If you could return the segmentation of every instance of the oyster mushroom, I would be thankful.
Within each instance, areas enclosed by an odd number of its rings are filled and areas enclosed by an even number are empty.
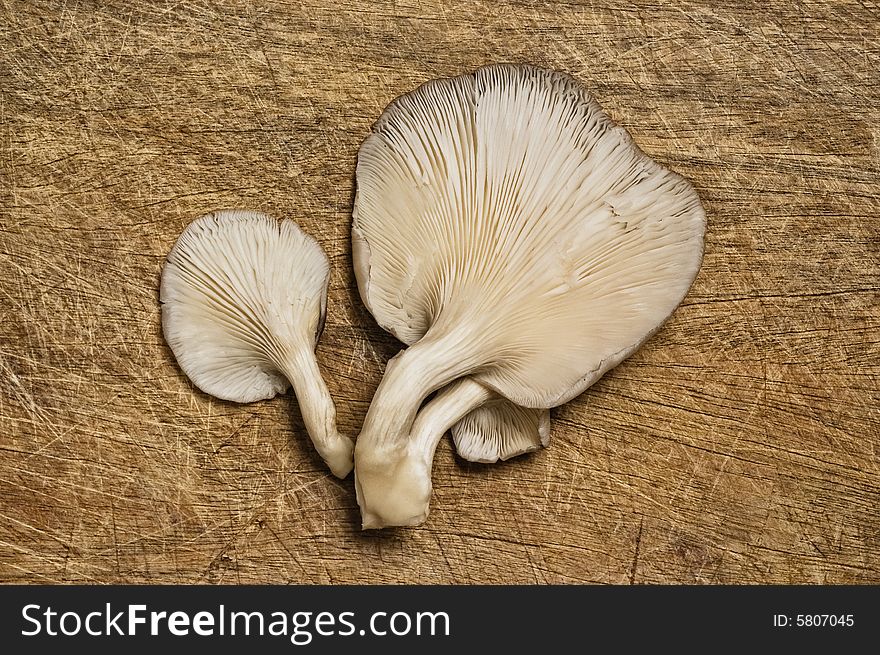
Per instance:
[[[353,442],[337,432],[335,407],[321,375],[314,352],[324,321],[330,265],[320,246],[291,220],[278,221],[266,215],[251,211],[229,210],[212,213],[195,220],[184,230],[167,257],[161,279],[162,326],[165,338],[185,375],[201,390],[220,399],[241,403],[269,399],[293,386],[307,431],[315,447],[336,477],[343,478],[352,470]]]
[[[431,489],[430,470],[437,437],[424,438],[413,423],[427,395],[464,377],[476,383],[457,405],[453,423],[490,399],[480,386],[520,406],[538,409],[552,408],[577,396],[646,341],[674,311],[696,277],[702,258],[705,215],[694,188],[684,179],[646,156],[580,85],[567,75],[526,66],[494,65],[460,77],[429,82],[390,103],[359,150],[353,232],[356,247],[364,249],[361,294],[381,325],[411,345],[390,361],[369,408],[355,451],[356,487],[364,528],[420,524],[427,516]],[[437,397],[421,411],[427,412],[443,398]]]
[[[449,428],[458,454],[466,460],[479,463],[493,463],[538,450],[549,445],[550,435],[550,415],[548,409],[535,409],[519,406],[481,385],[483,390],[490,392],[483,405],[473,409]],[[464,378],[458,382],[480,384],[471,378]]]

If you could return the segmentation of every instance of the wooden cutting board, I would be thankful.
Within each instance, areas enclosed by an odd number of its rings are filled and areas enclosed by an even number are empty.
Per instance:
[[[879,583],[880,579],[880,344],[880,86],[880,9],[875,2],[732,3],[588,2],[299,2],[295,3],[13,2],[0,6],[0,582],[515,582]],[[310,449],[292,396],[243,407],[214,400],[190,387],[162,339],[156,287],[164,256],[188,221],[218,207],[246,207],[294,219],[329,252],[333,268],[327,324],[317,352],[345,432],[356,436],[386,361],[401,347],[373,323],[354,290],[349,238],[355,157],[361,141],[388,101],[428,79],[457,74],[497,61],[526,62],[566,71],[583,82],[647,153],[694,181],[709,215],[705,263],[689,296],[670,321],[642,350],[577,399],[553,412],[552,445],[543,452],[495,466],[465,464],[444,439],[435,463],[433,512],[423,528],[361,533],[352,480],[334,480]]]

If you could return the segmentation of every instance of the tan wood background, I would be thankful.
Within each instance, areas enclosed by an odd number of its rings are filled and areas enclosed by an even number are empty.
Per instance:
[[[880,583],[880,344],[880,85],[880,7],[873,1],[781,2],[325,2],[247,2],[0,1],[0,580],[8,582],[516,582]],[[356,152],[363,137],[389,100],[430,78],[457,74],[496,61],[528,62],[567,71],[583,82],[647,152],[694,181],[709,215],[705,262],[691,293],[665,328],[640,351],[583,395],[555,412],[551,448],[495,467],[457,461],[447,439],[437,452],[433,513],[424,527],[361,534],[352,481],[333,479],[309,447],[290,395],[246,407],[216,401],[192,389],[161,337],[156,286],[164,255],[188,221],[218,207],[248,207],[295,219],[329,251],[333,267],[327,324],[318,352],[344,431],[356,435],[385,363],[400,346],[373,324],[354,291],[348,239]]]

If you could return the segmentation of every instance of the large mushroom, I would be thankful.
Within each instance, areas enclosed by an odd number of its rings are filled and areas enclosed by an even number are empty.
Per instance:
[[[319,370],[314,350],[324,322],[330,265],[320,246],[291,220],[278,221],[266,215],[251,211],[229,210],[206,215],[188,225],[170,252],[162,273],[160,291],[163,333],[182,370],[199,390],[221,399],[241,403],[271,398],[293,386],[307,431],[322,458],[337,477],[344,478],[352,469],[353,442],[337,432],[335,407]]]
[[[694,188],[684,179],[647,157],[576,81],[566,75],[527,66],[495,65],[455,78],[429,82],[389,104],[360,149],[353,228],[361,296],[381,325],[410,346],[390,361],[368,411],[355,451],[356,490],[365,528],[417,524],[426,519],[431,490],[430,471],[440,423],[452,424],[498,395],[523,408],[550,409],[578,395],[647,340],[676,309],[696,276],[702,259],[705,216]],[[464,381],[439,395],[418,412],[427,395],[458,380]]]

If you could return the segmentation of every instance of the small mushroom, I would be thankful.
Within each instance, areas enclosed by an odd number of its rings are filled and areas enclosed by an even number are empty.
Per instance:
[[[478,463],[490,463],[507,460],[520,455],[533,452],[549,445],[550,435],[550,410],[528,408],[517,405],[480,384],[482,389],[492,393],[483,405],[472,410],[450,428],[457,452],[464,459]],[[471,377],[461,379],[457,383],[479,384]]]
[[[315,355],[316,342],[323,328],[330,265],[320,246],[291,220],[278,221],[266,215],[252,211],[230,210],[211,213],[196,220],[185,229],[170,252],[162,272],[160,291],[163,333],[183,372],[201,390],[220,399],[241,403],[269,399],[293,386],[306,428],[319,454],[335,475],[343,479],[352,469],[353,442],[337,432],[335,407],[320,372]]]
[[[390,103],[359,151],[353,231],[355,248],[364,249],[360,293],[380,324],[410,346],[390,361],[369,408],[355,451],[356,488],[365,528],[418,524],[427,517],[431,489],[430,472],[437,436],[422,426],[435,414],[451,425],[491,399],[490,390],[519,407],[548,409],[576,397],[655,333],[685,296],[702,261],[705,215],[694,188],[683,178],[650,159],[577,82],[567,75],[526,66],[495,65],[455,78],[432,81]],[[477,384],[448,390],[463,397],[453,403],[445,391],[418,412],[426,396],[464,377]]]

